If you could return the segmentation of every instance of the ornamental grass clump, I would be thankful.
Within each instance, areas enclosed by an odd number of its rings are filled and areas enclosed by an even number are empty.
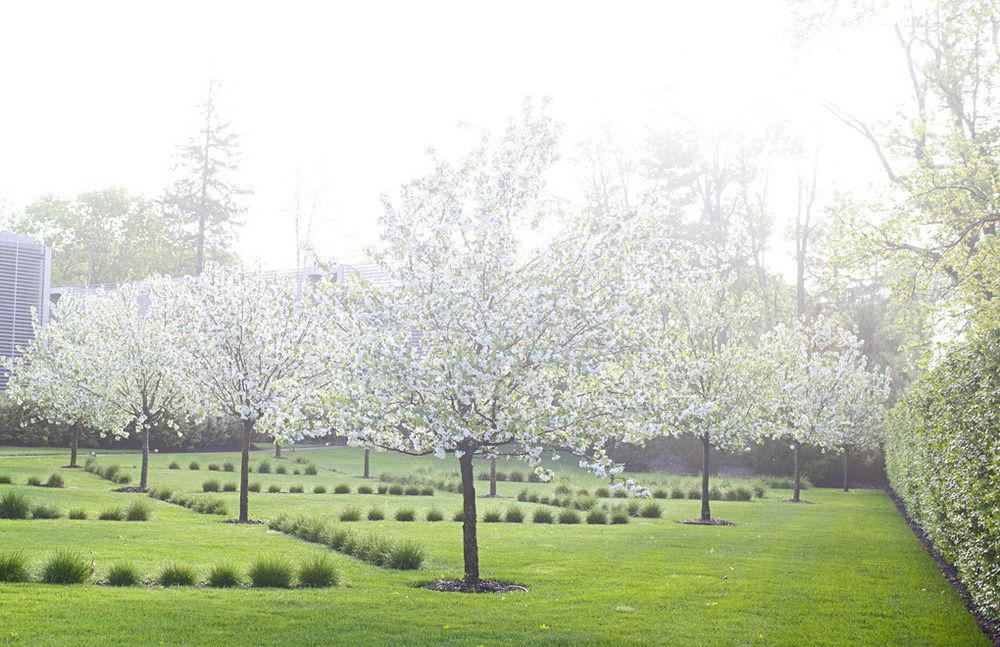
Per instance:
[[[110,586],[121,587],[134,586],[138,585],[141,579],[135,566],[131,563],[123,562],[114,565],[108,569],[105,577],[106,583]]]
[[[82,554],[72,551],[62,550],[54,554],[44,566],[41,573],[41,582],[49,584],[79,584],[87,582],[93,574],[93,564],[86,559]]]
[[[658,499],[665,499],[669,497],[669,492],[664,489],[660,488],[652,491],[652,497]]]
[[[18,552],[12,552],[8,553],[0,553],[0,582],[13,583],[29,581],[30,577],[27,565],[27,562],[22,553]]]
[[[680,487],[675,487],[671,489],[670,497],[673,499],[684,499],[685,495],[684,491]]]
[[[168,469],[175,470],[179,470],[180,466],[177,461],[173,461],[169,464]]]
[[[12,478],[8,475],[2,474],[0,474],[0,484],[4,484],[9,485],[13,483],[13,482]]]
[[[496,510],[485,511],[482,518],[483,522],[488,523],[496,523],[502,521],[502,515],[500,511]]]
[[[420,489],[420,496],[433,496],[435,492],[434,488],[429,486],[425,486]]]
[[[275,469],[275,473],[280,475],[284,475],[288,473],[286,466],[282,465],[279,464]]]
[[[207,582],[208,586],[215,588],[233,588],[241,585],[240,577],[237,571],[233,566],[227,565],[217,565],[212,568],[209,574]]]
[[[426,514],[426,521],[431,522],[438,522],[443,520],[443,515],[441,511],[436,509],[429,509]]]
[[[208,471],[221,471],[221,468],[219,464],[215,463],[209,463],[207,466]]]
[[[235,482],[228,482],[222,485],[222,492],[235,492],[239,489]]]
[[[361,520],[361,512],[358,508],[350,507],[345,509],[341,512],[339,516],[339,520],[345,522],[353,522]]]
[[[107,521],[122,521],[124,518],[124,513],[120,507],[115,507],[113,508],[106,508],[98,513],[98,520]]]
[[[192,461],[189,465],[189,470],[190,470],[196,471],[201,469],[200,463],[196,461]]]
[[[270,493],[279,493],[282,491],[280,486],[276,484],[272,484],[268,486],[268,490],[266,490]]]
[[[220,492],[220,482],[216,479],[210,479],[203,482],[202,487],[203,492]]]
[[[31,510],[30,502],[26,496],[17,492],[6,492],[0,499],[0,519],[27,519]]]
[[[322,485],[316,485],[313,489],[313,493],[318,494],[325,494],[327,491],[326,487]]]
[[[464,519],[464,513],[463,509],[458,509],[453,515],[453,521],[458,522],[462,522]]]
[[[394,516],[397,521],[406,522],[411,522],[415,520],[415,510],[407,508],[403,509],[397,510]]]
[[[271,471],[271,467],[269,461],[261,461],[257,467],[257,472],[261,474],[269,474]]]
[[[228,472],[234,472],[235,470],[235,465],[231,462],[225,462],[223,465],[223,471]]]
[[[338,573],[332,561],[325,555],[318,555],[305,559],[300,565],[298,571],[299,586],[311,588],[321,588],[335,586],[339,579]]]
[[[377,508],[373,508],[368,511],[367,518],[373,521],[383,520],[385,515],[383,511]]]
[[[404,493],[404,489],[402,485],[398,484],[393,484],[388,487],[388,494],[393,495],[401,495]]]
[[[662,513],[660,506],[654,502],[648,502],[640,509],[640,515],[645,518],[660,518]]]
[[[334,494],[349,494],[351,490],[349,485],[345,484],[339,484],[334,487]]]
[[[150,520],[151,515],[151,508],[147,502],[143,500],[136,500],[129,505],[125,512],[125,519],[128,521],[138,521],[142,522]]]
[[[610,492],[609,488],[605,487],[599,487],[594,489],[594,496],[600,498],[610,498]]]
[[[370,486],[364,485],[360,485],[357,489],[357,494],[372,494],[373,490]]]
[[[248,491],[250,492],[259,493],[261,490],[261,486],[260,482],[255,481],[248,484]]]
[[[38,487],[42,485],[42,481],[41,477],[34,475],[29,476],[26,482],[28,486]]]
[[[559,512],[558,519],[560,524],[579,524],[581,519],[579,514],[575,509],[565,508]]]
[[[363,560],[378,566],[384,566],[388,562],[393,546],[390,541],[376,536],[368,536],[358,540],[351,553],[355,558]]]
[[[88,514],[86,510],[80,509],[71,509],[68,513],[68,518],[72,520],[84,520],[88,519]]]
[[[350,553],[343,548],[346,545],[356,543],[352,530],[338,528],[330,532],[327,542],[327,545],[332,549],[337,551]]]
[[[157,583],[164,587],[187,586],[192,586],[196,583],[197,576],[194,570],[190,567],[185,565],[174,564],[167,567],[162,571],[157,579]]]
[[[61,514],[59,510],[53,506],[40,504],[33,507],[31,513],[31,517],[34,519],[57,519],[61,517]]]
[[[317,466],[312,463],[308,463],[303,469],[304,475],[316,475],[318,472]]]
[[[386,494],[389,488],[387,485],[378,485],[377,488],[377,493],[380,494]]]
[[[524,513],[518,506],[512,506],[506,510],[504,517],[505,522],[510,523],[522,523],[524,519]]]
[[[422,547],[411,541],[404,541],[393,545],[390,551],[388,559],[384,565],[391,569],[402,570],[416,570],[421,567],[424,557],[424,552]]]
[[[251,586],[258,588],[290,588],[293,575],[293,567],[286,559],[276,556],[258,558],[252,565],[249,572]]]
[[[415,486],[407,486],[404,491],[404,495],[411,496],[416,496],[420,495],[421,491],[419,487]]]
[[[47,480],[44,485],[45,487],[60,488],[65,488],[65,481],[63,476],[60,473],[56,472],[51,474]]]
[[[586,516],[586,520],[587,524],[598,525],[602,525],[607,523],[607,514],[602,508],[594,508],[589,510]]]
[[[749,487],[743,486],[739,486],[725,492],[725,499],[731,501],[751,501],[753,497],[753,492]]]
[[[534,510],[532,517],[533,523],[551,524],[554,520],[552,512],[542,508]]]
[[[294,494],[299,494],[304,493],[304,486],[300,485],[296,485],[298,486],[290,486],[289,491],[289,493]]]
[[[611,513],[610,522],[613,525],[621,525],[629,523],[629,515],[625,511],[617,510]]]

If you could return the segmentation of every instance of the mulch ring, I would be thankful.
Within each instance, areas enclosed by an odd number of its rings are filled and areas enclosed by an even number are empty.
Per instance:
[[[470,585],[463,580],[438,580],[436,581],[427,583],[420,585],[420,588],[437,591],[449,592],[472,593],[496,593],[519,592],[527,592],[527,588],[522,586],[487,580],[481,580],[475,584]]]
[[[813,504],[815,504],[815,502],[810,501],[803,499],[796,500],[791,498],[787,498],[782,500],[782,502],[789,503]]]
[[[77,465],[65,465],[59,468],[60,469],[82,469],[81,466]]]
[[[252,525],[261,525],[265,523],[264,521],[260,520],[253,520],[241,521],[238,519],[224,519],[223,523],[235,524]]]
[[[148,488],[132,487],[124,487],[113,490],[113,492],[124,493],[148,493]]]
[[[721,519],[713,518],[708,520],[694,519],[686,519],[678,521],[678,523],[689,525],[727,526],[735,526],[735,523]]]

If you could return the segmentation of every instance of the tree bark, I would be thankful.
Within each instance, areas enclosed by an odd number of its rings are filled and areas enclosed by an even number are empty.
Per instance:
[[[149,443],[149,426],[144,423],[143,437],[142,460],[139,487],[144,490],[147,488],[148,482]]]
[[[800,443],[796,440],[793,444],[794,482],[794,487],[792,501],[796,502],[800,502],[800,476],[799,451]]]
[[[496,497],[496,458],[492,457],[490,463],[490,482],[489,497]]]
[[[848,447],[845,445],[843,448],[843,492],[849,492],[848,469]]]
[[[363,478],[367,479],[370,478],[370,460],[369,458],[370,452],[369,448],[365,448],[364,455]]]
[[[701,521],[711,521],[711,516],[709,498],[709,481],[710,459],[710,440],[708,435],[704,434],[701,438],[703,446],[703,462],[701,492]]]
[[[463,497],[463,544],[464,566],[464,580],[467,585],[477,585],[480,579],[477,538],[476,499],[473,469],[473,453],[470,449],[465,451],[459,460],[461,473]]]
[[[71,458],[69,467],[77,467],[79,436],[80,434],[78,422],[74,422],[71,427]]]
[[[248,522],[248,503],[249,459],[250,443],[255,421],[249,420],[243,420],[243,431],[241,461],[240,490],[239,513],[238,522],[243,523]]]
[[[274,445],[274,458],[278,459],[282,459],[282,449],[279,441],[275,438]]]

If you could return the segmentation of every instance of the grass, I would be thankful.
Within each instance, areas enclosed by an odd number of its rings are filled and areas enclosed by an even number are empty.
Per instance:
[[[140,581],[140,576],[136,568],[132,563],[126,562],[121,562],[110,567],[106,573],[105,580],[109,586],[123,587],[128,586],[136,586]]]
[[[29,500],[24,494],[15,491],[11,491],[3,494],[0,498],[0,519],[27,519],[31,511],[31,505]]]
[[[245,642],[250,628],[254,645],[313,644],[338,635],[360,645],[409,644],[628,645],[636,644],[771,645],[989,645],[883,491],[810,488],[808,507],[782,504],[789,491],[771,491],[753,501],[712,501],[713,514],[738,524],[732,527],[682,526],[674,521],[698,516],[699,503],[685,498],[657,499],[662,518],[627,517],[624,511],[609,511],[609,525],[480,524],[479,536],[482,576],[527,586],[528,594],[478,595],[443,594],[415,588],[418,583],[462,575],[461,523],[426,523],[429,510],[456,511],[462,495],[441,489],[432,497],[409,497],[404,504],[417,512],[417,521],[340,523],[337,516],[348,507],[366,511],[385,500],[358,493],[362,449],[341,447],[308,451],[309,461],[353,487],[342,497],[250,494],[250,517],[267,520],[284,512],[323,519],[331,530],[326,547],[259,526],[227,524],[187,508],[151,500],[155,522],[124,524],[71,521],[0,520],[0,554],[22,552],[28,571],[37,574],[49,554],[61,548],[82,552],[104,578],[109,567],[126,561],[151,578],[176,562],[208,576],[214,566],[226,565],[245,578],[256,555],[282,555],[293,569],[319,555],[326,555],[338,572],[341,586],[306,590],[184,587],[172,590],[139,586],[111,590],[94,585],[58,587],[38,583],[0,584],[3,615],[1,640],[16,631],[18,645],[184,644],[223,645]],[[31,503],[92,512],[127,505],[130,495],[112,493],[108,483],[91,474],[73,474],[67,488],[30,490]],[[200,487],[206,473],[168,469],[170,463],[239,461],[237,454],[173,455],[151,455],[150,484],[197,502],[220,496],[234,509],[236,494],[203,495]],[[580,472],[565,459],[554,465],[558,483],[500,482],[497,494],[513,499],[521,489],[549,498],[564,478],[573,498],[581,487],[595,493],[601,482]],[[412,459],[387,452],[377,454],[377,471],[447,481],[458,468],[456,460]],[[66,462],[64,454],[0,457],[0,470],[17,484],[0,488],[0,498],[9,491],[28,493],[24,480],[31,474],[48,474]],[[373,536],[396,545],[412,541],[414,550],[385,555],[382,569],[353,556]],[[661,480],[654,488],[687,490],[689,477],[652,476]],[[563,509],[528,502],[517,503],[529,521],[539,509],[551,515]],[[138,454],[120,453],[114,457],[128,472],[137,473]],[[270,475],[260,480],[286,488],[305,477]],[[391,568],[413,564],[412,552],[423,552],[418,570]],[[625,505],[631,500],[611,497],[598,504]],[[722,493],[744,484],[733,478],[728,488],[719,480]],[[618,513],[629,523],[610,525]],[[339,533],[340,549],[330,551]]]
[[[292,565],[286,559],[279,557],[263,557],[255,561],[250,568],[249,574],[251,585],[256,588],[290,588],[293,574]]]
[[[29,581],[30,577],[25,556],[20,552],[12,552],[8,553],[0,553],[0,582],[15,583]]]
[[[241,580],[237,571],[233,566],[227,565],[216,565],[211,570],[207,582],[210,587],[217,588],[232,588],[240,586]]]
[[[298,579],[300,586],[314,588],[322,588],[334,586],[339,582],[339,576],[335,564],[328,556],[320,554],[307,559],[300,564],[298,572]]]
[[[93,574],[93,565],[80,553],[68,550],[59,550],[44,564],[40,577],[40,581],[47,584],[81,584],[88,581]]]
[[[165,587],[186,586],[192,586],[196,583],[197,577],[195,570],[190,566],[179,564],[171,564],[162,570],[156,582]]]

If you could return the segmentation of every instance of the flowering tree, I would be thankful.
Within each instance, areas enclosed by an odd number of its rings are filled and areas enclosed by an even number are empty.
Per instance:
[[[273,435],[280,442],[294,440],[317,430],[312,413],[316,395],[326,384],[325,368],[330,362],[328,355],[330,346],[322,341],[324,329],[309,285],[301,290],[294,282],[256,272],[251,272],[211,265],[199,277],[188,280],[176,294],[173,309],[180,314],[178,326],[184,342],[181,347],[188,377],[193,382],[207,411],[240,419],[243,428],[240,491],[239,522],[248,523],[248,494],[249,450],[254,431]]]
[[[332,287],[328,306],[343,346],[339,378],[326,407],[353,444],[418,455],[453,456],[459,461],[463,496],[464,587],[475,591],[480,585],[473,455],[513,456],[527,461],[545,478],[551,474],[539,465],[545,448],[566,448],[599,474],[618,474],[601,449],[616,416],[609,393],[616,387],[607,368],[618,361],[616,325],[631,313],[613,260],[621,253],[617,243],[622,230],[592,220],[574,220],[554,235],[525,236],[537,209],[544,173],[555,156],[555,131],[549,120],[535,115],[528,106],[523,121],[513,122],[499,141],[485,140],[456,165],[436,159],[434,172],[403,187],[397,204],[386,203],[379,261],[391,281],[380,288],[358,280]]]
[[[806,443],[826,449],[843,449],[852,437],[862,443],[870,432],[881,407],[877,393],[884,393],[884,381],[879,374],[867,371],[860,340],[846,330],[825,319],[821,319],[808,326],[798,326],[790,330],[780,326],[772,332],[768,341],[779,361],[767,367],[767,373],[774,380],[769,390],[774,396],[772,436],[790,441],[793,453],[794,479],[793,502],[800,502],[800,469],[799,454],[802,443]]]
[[[743,449],[763,435],[769,402],[762,394],[766,373],[759,368],[770,348],[757,344],[758,309],[748,293],[738,290],[736,271],[723,255],[706,248],[683,245],[676,248],[657,274],[654,268],[653,289],[646,300],[643,320],[644,352],[637,360],[642,363],[649,419],[663,423],[647,426],[646,437],[687,433],[696,436],[702,443],[701,523],[713,523],[709,500],[710,454],[712,447]]]
[[[891,382],[889,370],[882,372],[875,370],[857,371],[851,375],[852,383],[847,390],[843,404],[847,409],[847,424],[841,426],[835,435],[834,444],[842,453],[843,465],[843,491],[849,491],[848,468],[848,457],[851,449],[876,447],[882,442],[886,403],[890,394]]]
[[[93,354],[93,337],[97,332],[90,322],[89,315],[91,299],[78,294],[68,294],[52,307],[52,320],[43,327],[36,327],[34,338],[19,357],[7,359],[4,367],[13,374],[8,386],[8,394],[19,405],[30,404],[39,416],[53,424],[68,425],[71,432],[71,451],[69,467],[78,467],[77,460],[80,430],[84,427],[96,428],[103,433],[124,434],[128,419],[87,387],[92,383],[93,364],[99,359]]]

